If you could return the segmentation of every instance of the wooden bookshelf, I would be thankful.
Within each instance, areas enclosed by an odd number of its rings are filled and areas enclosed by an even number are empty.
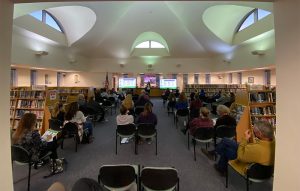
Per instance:
[[[80,94],[84,94],[84,95],[87,99],[89,95],[89,87],[49,87],[48,90],[47,100],[47,104],[50,109],[52,109],[52,108],[56,102],[60,102],[67,105],[68,104],[77,101],[79,93]]]
[[[248,86],[247,89],[238,91],[236,95],[236,103],[241,105],[241,107],[244,107],[243,112],[237,125],[237,141],[240,142],[246,130],[249,129],[253,132],[252,128],[255,121],[258,120],[265,120],[269,122],[273,127],[276,131],[276,90],[274,89],[270,90],[268,87],[262,86],[255,86],[252,90],[252,86]]]
[[[246,89],[246,85],[240,84],[188,84],[187,86],[186,84],[183,90],[188,98],[190,94],[190,93],[196,90],[198,91],[199,93],[202,88],[205,92],[207,97],[208,96],[211,96],[220,91],[221,91],[224,93],[228,93],[232,92],[235,93],[239,90],[241,89],[244,90]]]
[[[10,119],[11,129],[14,130],[17,128],[19,121],[25,113],[35,113],[37,116],[37,125],[36,127],[40,132],[42,135],[48,128],[48,119],[50,118],[50,114],[47,106],[46,105],[46,97],[47,93],[46,89],[41,90],[32,88],[30,87],[18,87],[16,88],[12,88],[10,92]]]

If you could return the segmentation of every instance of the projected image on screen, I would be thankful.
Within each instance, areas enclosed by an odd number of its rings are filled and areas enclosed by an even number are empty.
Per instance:
[[[136,78],[120,78],[119,81],[119,88],[136,88]]]
[[[168,89],[166,88],[172,89],[176,89],[177,87],[177,80],[175,79],[160,79],[160,88],[163,89]]]

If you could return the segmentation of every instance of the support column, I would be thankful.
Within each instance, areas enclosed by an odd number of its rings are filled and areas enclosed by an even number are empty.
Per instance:
[[[278,191],[285,190],[295,191],[300,189],[300,183],[299,179],[300,175],[299,164],[300,159],[299,144],[300,131],[299,114],[299,110],[300,106],[299,102],[300,90],[299,86],[300,78],[300,24],[299,20],[300,16],[300,1],[296,0],[278,0],[274,2],[275,29],[276,63],[277,87],[277,119],[275,164],[274,181],[274,190]]]
[[[0,186],[0,190],[6,190],[8,191],[13,190],[12,169],[11,160],[11,151],[10,147],[11,143],[10,134],[10,127],[9,102],[10,71],[11,57],[12,35],[13,11],[13,4],[11,0],[1,0],[0,3],[0,50],[0,74],[1,78],[0,89],[3,91],[0,95],[0,108],[1,106],[0,119],[1,123],[0,130],[0,151],[1,155],[0,160],[0,178],[1,182]]]

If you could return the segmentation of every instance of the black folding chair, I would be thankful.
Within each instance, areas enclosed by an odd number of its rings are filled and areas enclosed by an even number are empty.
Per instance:
[[[155,138],[156,146],[156,156],[157,154],[157,141],[158,143],[157,136],[157,132],[156,128],[154,124],[146,123],[140,123],[142,124],[138,124],[137,129],[136,147],[136,153],[138,153],[138,141],[137,143],[138,137],[140,137],[146,139],[151,139]]]
[[[99,171],[98,178],[98,183],[108,190],[128,190],[134,183],[138,184],[139,169],[139,165],[120,164],[116,164],[118,165],[105,165],[101,166]]]
[[[34,163],[31,159],[32,156],[31,155],[27,150],[20,146],[16,145],[12,145],[11,147],[12,161],[19,165],[28,165],[28,176],[27,187],[27,191],[31,190],[30,189],[31,173],[31,166],[35,164]],[[51,152],[48,152],[43,156],[39,159],[42,160],[48,158],[51,154]]]
[[[179,191],[179,180],[178,173],[176,169],[171,167],[145,167],[141,170],[140,183],[140,190],[164,191],[168,191],[172,190]]]
[[[212,128],[205,128],[201,127],[203,128],[197,128],[197,129],[193,137],[192,138],[194,149],[194,159],[196,162],[196,142],[203,143],[205,143],[206,147],[206,152],[209,145],[209,143],[213,141],[214,133],[214,129]],[[190,148],[189,133],[188,131],[188,149]]]
[[[187,121],[184,121],[187,123],[189,120],[189,109],[178,109],[175,114],[174,117],[174,122],[177,129],[177,125],[179,118],[185,118],[183,119]]]
[[[78,125],[76,123],[68,122],[64,125],[62,132],[62,138],[61,149],[65,148],[64,147],[64,140],[67,138],[73,138],[75,143],[75,152],[77,152],[77,148],[79,143],[80,143],[80,139],[78,133]]]
[[[136,132],[136,128],[135,124],[128,124],[126,125],[118,125],[116,131],[116,155],[117,153],[118,137],[120,137],[120,142],[121,144],[121,140],[124,138],[130,139],[134,138],[135,139]],[[135,154],[136,152],[136,143],[135,145],[136,140],[133,141],[135,142],[133,142],[135,146]]]
[[[252,182],[260,183],[268,180],[271,178],[272,178],[274,171],[274,166],[267,166],[256,163],[252,163],[247,167],[246,172],[247,173],[243,174],[238,173],[246,180],[246,190],[249,191],[249,184]],[[229,165],[233,169],[238,172],[235,168],[235,166],[233,162],[231,161],[229,161],[226,173],[226,188],[228,188],[228,178],[229,180],[228,173],[228,169]]]

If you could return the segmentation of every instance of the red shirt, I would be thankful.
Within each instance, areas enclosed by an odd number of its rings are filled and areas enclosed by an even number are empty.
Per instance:
[[[213,126],[213,120],[209,118],[205,118],[199,117],[198,118],[194,118],[189,124],[190,128],[189,127],[190,131],[191,136],[192,134],[193,136],[197,129],[198,128],[212,128]]]

